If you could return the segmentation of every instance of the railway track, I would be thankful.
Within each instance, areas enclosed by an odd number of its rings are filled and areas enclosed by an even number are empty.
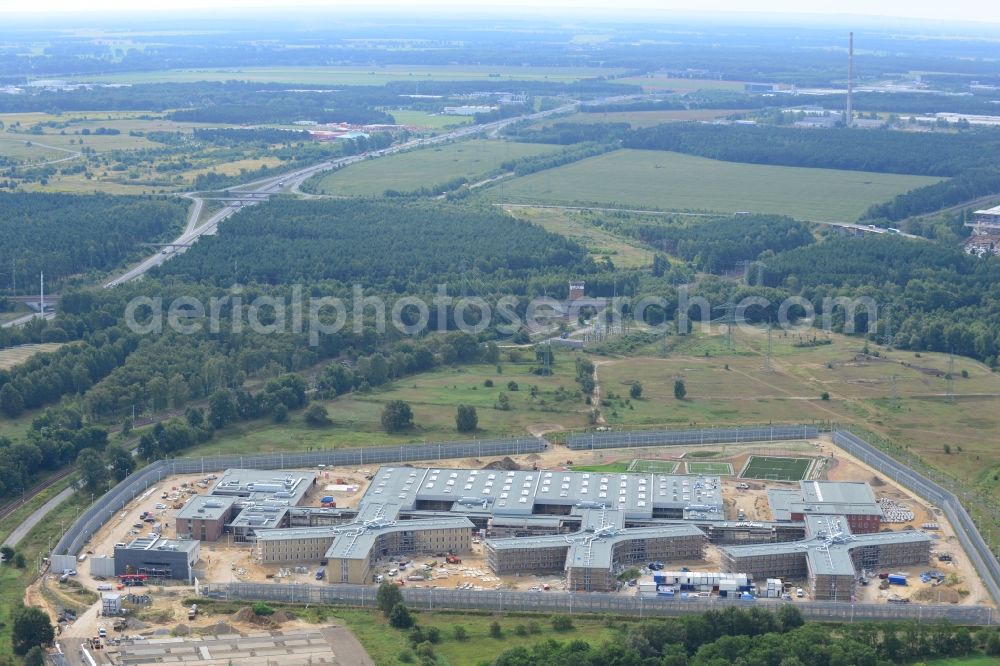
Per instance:
[[[4,520],[14,513],[17,509],[29,501],[48,488],[69,476],[73,471],[72,467],[67,467],[41,483],[31,488],[19,499],[14,500],[0,507],[0,521]]]

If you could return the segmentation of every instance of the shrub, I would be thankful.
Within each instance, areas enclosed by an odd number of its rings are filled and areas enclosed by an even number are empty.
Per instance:
[[[463,625],[454,625],[452,630],[453,636],[455,640],[463,641],[467,639],[468,635],[467,631]]]
[[[397,603],[392,609],[389,615],[389,621],[391,626],[398,629],[406,629],[411,627],[414,623],[412,617],[404,603]]]
[[[518,636],[528,636],[528,630],[526,626],[522,624],[517,624],[514,629],[514,633]]]
[[[825,401],[829,401],[830,400],[830,396],[829,392],[823,392],[821,395],[821,400]]]
[[[270,616],[274,613],[274,609],[264,602],[256,602],[250,607],[255,615],[262,617]]]
[[[502,638],[503,634],[500,624],[495,619],[490,626],[489,633],[491,637],[498,639]]]
[[[571,618],[567,616],[557,616],[551,619],[553,630],[561,632],[573,630],[574,626]]]

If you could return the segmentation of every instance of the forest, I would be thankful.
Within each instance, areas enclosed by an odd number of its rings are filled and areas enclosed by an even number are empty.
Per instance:
[[[774,613],[758,608],[729,607],[724,610],[634,623],[620,623],[615,642],[593,645],[581,640],[539,642],[530,648],[522,646],[507,649],[491,662],[495,666],[886,666],[912,663],[920,659],[963,656],[974,654],[1000,655],[1000,633],[992,628],[973,630],[948,624],[886,623],[863,623],[838,626],[816,623],[804,623],[800,613],[793,605],[785,605]]]
[[[516,123],[505,130],[504,134],[512,141],[565,145],[587,142],[608,142],[620,139],[629,128],[629,123],[585,123],[557,122],[551,125],[535,129],[527,126],[531,123]]]
[[[16,273],[19,293],[36,293],[39,274],[44,271],[47,285],[54,291],[68,277],[94,270],[102,271],[118,266],[129,256],[149,252],[137,245],[142,242],[152,242],[176,235],[182,228],[188,206],[186,201],[160,197],[50,194],[46,193],[0,193],[0,207],[5,213],[0,219],[0,266],[8,287],[12,268]]]
[[[789,166],[812,167],[948,177],[957,175],[971,168],[992,166],[993,156],[1000,147],[1000,129],[979,129],[958,133],[934,132],[916,133],[886,130],[815,129],[807,131],[801,129],[755,125],[713,125],[697,123],[671,123],[633,131],[624,138],[624,145],[629,148],[673,151],[728,161]]]
[[[589,274],[599,270],[582,247],[560,236],[492,210],[448,205],[403,204],[380,201],[337,200],[307,201],[284,199],[244,210],[221,227],[218,235],[207,238],[160,269],[160,274],[193,282],[205,281],[227,287],[235,281],[286,285],[332,280],[347,286],[357,282],[371,289],[384,289],[391,293],[421,293],[438,283],[458,284],[470,273],[490,281],[520,282],[517,294],[527,293],[529,279],[551,273]]]
[[[1000,170],[993,168],[974,168],[963,172],[953,178],[905,192],[884,203],[873,206],[863,215],[863,219],[899,221],[912,216],[933,212],[981,197],[1000,192]]]
[[[656,218],[608,218],[601,223],[610,230],[632,236],[658,249],[692,263],[700,271],[714,273],[735,268],[739,262],[756,260],[764,251],[779,252],[814,243],[814,238],[807,224],[786,217],[763,215],[738,215],[731,217],[704,219],[693,222],[685,220]]]
[[[971,357],[996,367],[1000,343],[1000,315],[995,305],[996,285],[1000,279],[1000,259],[993,257],[978,258],[964,253],[961,248],[887,235],[873,237],[837,238],[779,253],[767,260],[764,275],[764,286],[782,288],[790,293],[803,296],[818,306],[824,296],[871,296],[877,301],[883,317],[879,323],[878,336],[891,332],[891,344],[903,349],[948,352]],[[884,313],[891,313],[888,327]]]

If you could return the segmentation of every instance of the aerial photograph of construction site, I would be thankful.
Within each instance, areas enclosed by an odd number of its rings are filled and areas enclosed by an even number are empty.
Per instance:
[[[943,509],[834,443],[830,435],[802,426],[785,434],[769,429],[688,433],[689,443],[593,448],[595,434],[562,444],[542,442],[537,452],[517,455],[444,458],[398,464],[288,466],[282,469],[228,468],[210,473],[162,474],[103,520],[101,527],[84,541],[78,555],[55,556],[51,571],[28,590],[28,599],[61,615],[63,642],[104,643],[98,655],[115,663],[138,663],[144,654],[165,661],[184,660],[183,650],[210,650],[213,660],[241,657],[241,648],[204,647],[205,640],[277,627],[276,620],[262,621],[251,611],[221,617],[212,604],[244,586],[257,586],[262,599],[325,602],[324,592],[346,585],[369,588],[369,604],[382,584],[439,596],[441,607],[449,607],[447,593],[465,592],[463,604],[507,598],[511,607],[547,609],[546,601],[572,592],[578,605],[614,603],[617,596],[655,612],[658,603],[685,603],[700,608],[773,601],[834,613],[821,602],[848,602],[857,609],[883,606],[885,617],[894,617],[898,605],[942,605],[959,613],[993,606],[993,601]],[[296,648],[271,647],[305,662],[327,649],[363,651],[345,631],[332,637],[283,612],[280,631],[294,637]],[[65,596],[90,592],[96,600],[78,615],[57,608]],[[637,432],[636,439],[665,439],[678,433]]]
[[[971,0],[814,3],[662,0],[428,1],[226,0],[4,2],[0,32],[0,666],[983,666],[1000,664],[1000,4]]]

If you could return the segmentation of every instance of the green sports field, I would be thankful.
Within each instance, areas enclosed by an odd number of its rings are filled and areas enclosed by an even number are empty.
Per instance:
[[[692,474],[716,476],[729,476],[733,475],[733,469],[731,463],[709,462],[685,462],[687,474]]]
[[[640,473],[669,474],[673,473],[678,466],[677,462],[670,461],[654,460],[636,459],[631,462],[628,471]]]
[[[938,178],[841,170],[762,165],[728,162],[663,151],[621,149],[552,169],[509,180],[504,185],[504,199],[511,203],[531,203],[567,205],[586,204],[667,210],[714,212],[729,214],[741,212],[785,214],[802,220],[825,221],[855,221],[873,204],[883,202],[911,189],[939,182]],[[496,185],[490,191],[495,195]]]
[[[751,456],[740,474],[741,478],[765,480],[786,481],[796,481],[804,479],[812,462],[809,458],[772,457],[762,456]]]

